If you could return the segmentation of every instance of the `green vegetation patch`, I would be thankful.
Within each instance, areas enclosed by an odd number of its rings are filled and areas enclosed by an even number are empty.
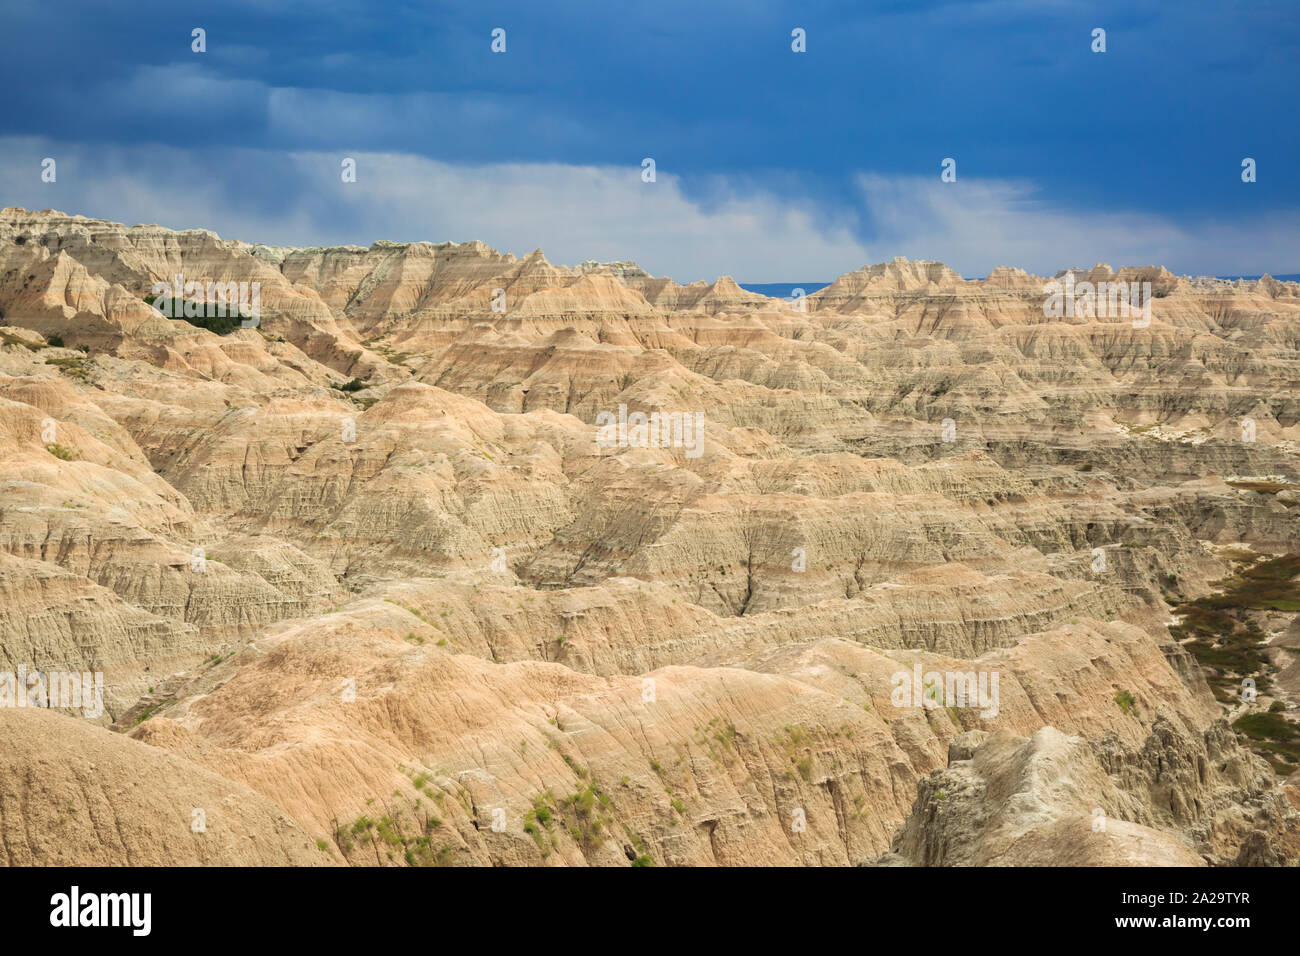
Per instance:
[[[1264,757],[1279,775],[1288,775],[1295,771],[1300,764],[1300,729],[1276,711],[1244,715],[1233,723],[1233,728],[1248,739],[1260,755]]]
[[[376,859],[382,862],[383,858],[396,862],[399,857],[407,866],[428,867],[440,867],[452,865],[454,861],[454,847],[437,839],[443,822],[439,817],[426,813],[414,820],[404,813],[397,818],[387,814],[374,818],[364,814],[349,823],[334,820],[334,841],[345,856],[374,854]]]
[[[1250,612],[1255,611],[1300,612],[1300,554],[1289,554],[1257,561],[1250,555],[1233,556],[1240,566],[1232,576],[1215,584],[1221,592],[1177,605],[1173,610],[1182,617],[1182,623],[1169,629],[1201,665],[1216,699],[1231,706],[1240,702],[1243,679],[1253,679],[1257,693],[1267,693],[1271,687],[1270,674],[1273,669],[1265,657],[1265,633]],[[1275,704],[1268,713],[1250,713],[1234,721],[1233,728],[1280,774],[1291,774],[1300,763],[1300,733]]]
[[[162,314],[171,319],[205,329],[219,335],[226,335],[240,327],[242,320],[237,307],[233,309],[227,305],[225,309],[227,314],[223,316],[207,315],[206,311],[216,311],[216,303],[202,300],[172,300],[170,312],[159,310]],[[185,316],[184,310],[189,301],[197,302],[201,314],[193,316]],[[152,307],[159,298],[169,298],[165,296],[151,296],[144,296],[144,302]]]
[[[89,373],[85,366],[86,358],[79,356],[73,357],[54,357],[46,358],[45,364],[53,366],[63,373],[79,381],[85,382],[89,381]]]
[[[78,457],[74,451],[58,443],[48,443],[43,447],[53,456],[63,461],[71,461],[78,460]]]
[[[1221,592],[1177,605],[1173,610],[1184,619],[1181,624],[1170,628],[1171,634],[1185,645],[1207,672],[1207,678],[1217,699],[1225,703],[1238,699],[1242,679],[1251,676],[1262,693],[1269,688],[1268,665],[1264,657],[1264,633],[1248,612],[1254,610],[1300,611],[1300,583],[1294,580],[1300,573],[1300,554],[1289,554],[1282,557],[1267,559],[1241,567],[1232,577],[1216,583]]]

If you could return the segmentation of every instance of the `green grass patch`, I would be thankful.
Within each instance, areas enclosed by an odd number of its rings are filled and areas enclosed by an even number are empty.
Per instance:
[[[79,460],[74,451],[58,443],[48,443],[43,447],[53,456],[63,461],[70,461]]]
[[[86,358],[79,357],[56,357],[46,358],[45,364],[53,366],[65,374],[79,381],[85,382],[89,381],[89,374],[85,366]]]
[[[1245,608],[1259,610],[1300,611],[1300,583],[1294,580],[1300,573],[1300,554],[1289,554],[1281,557],[1268,559],[1240,570],[1231,578],[1219,584],[1225,588],[1222,593],[1199,599],[1192,603],[1215,609],[1228,609]]]
[[[1232,555],[1238,568],[1232,576],[1215,584],[1221,592],[1181,604],[1173,610],[1182,617],[1182,624],[1170,628],[1171,635],[1180,640],[1201,665],[1216,699],[1228,706],[1240,703],[1243,679],[1252,678],[1258,693],[1269,692],[1272,667],[1264,656],[1266,635],[1249,611],[1300,611],[1300,553],[1255,561],[1251,555]],[[1290,774],[1300,763],[1300,730],[1283,716],[1282,708],[1274,704],[1267,713],[1249,713],[1232,724],[1254,752],[1266,759],[1278,774]]]
[[[418,807],[400,807],[394,815],[386,814],[376,820],[364,814],[347,824],[334,819],[334,841],[347,859],[355,856],[369,863],[371,856],[396,861],[399,856],[408,866],[425,867],[442,867],[454,864],[454,848],[450,845],[439,845],[434,841],[443,822],[440,818],[421,812]]]
[[[227,335],[241,326],[242,320],[237,307],[232,309],[228,304],[225,308],[226,316],[206,315],[210,304],[216,310],[216,304],[198,300],[201,314],[196,316],[188,316],[184,314],[186,301],[173,299],[169,311],[158,310],[165,316],[175,321],[180,321],[198,328],[202,328],[219,335]],[[144,302],[152,307],[158,299],[165,297],[149,295],[144,297]]]
[[[1182,619],[1182,623],[1170,628],[1170,634],[1182,642],[1207,672],[1207,679],[1217,699],[1225,703],[1238,699],[1242,678],[1253,677],[1260,692],[1269,689],[1268,664],[1264,657],[1263,632],[1247,612],[1253,610],[1300,611],[1300,584],[1293,580],[1300,572],[1300,553],[1288,555],[1247,564],[1244,558],[1234,557],[1240,567],[1231,577],[1216,583],[1221,592],[1177,605],[1174,610]]]
[[[1247,714],[1233,723],[1233,728],[1248,739],[1256,750],[1266,759],[1278,774],[1287,775],[1295,771],[1300,764],[1300,730],[1278,712]]]

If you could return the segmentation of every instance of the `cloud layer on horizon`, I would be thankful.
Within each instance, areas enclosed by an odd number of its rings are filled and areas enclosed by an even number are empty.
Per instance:
[[[773,183],[751,177],[702,177],[685,190],[681,177],[661,168],[655,183],[642,183],[640,167],[584,166],[555,163],[454,164],[409,154],[356,152],[357,182],[341,182],[340,153],[56,143],[39,137],[0,137],[0,184],[4,204],[177,228],[208,228],[225,237],[277,245],[368,244],[376,240],[482,241],[519,256],[540,247],[552,262],[570,265],[586,259],[634,259],[650,272],[685,282],[728,274],[744,282],[821,281],[897,255],[941,260],[966,276],[983,276],[996,265],[1016,266],[1041,275],[1105,260],[1113,266],[1159,264],[1181,274],[1247,274],[1288,271],[1300,258],[1295,211],[1279,210],[1251,221],[1181,225],[1150,213],[1071,209],[1044,198],[1032,182],[959,177],[955,184],[930,177],[858,173],[852,194],[835,206],[799,190],[796,176]],[[58,160],[58,182],[41,183],[39,162],[48,155]]]

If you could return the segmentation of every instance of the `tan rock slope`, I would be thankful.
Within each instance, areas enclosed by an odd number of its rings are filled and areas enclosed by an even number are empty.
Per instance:
[[[191,762],[123,736],[41,709],[1,708],[0,713],[0,843],[6,865],[33,866],[133,865],[230,866],[330,865],[335,862],[327,848],[321,850],[294,821],[266,797]]]
[[[1211,592],[1244,557],[1300,552],[1300,284],[1177,277],[1157,267],[1072,270],[1072,282],[1150,282],[1152,319],[1047,314],[1043,279],[1008,267],[969,281],[940,263],[896,260],[852,272],[798,303],[748,293],[728,277],[683,286],[624,262],[553,266],[539,250],[520,259],[477,242],[296,249],[13,208],[0,211],[0,732],[6,739],[0,819],[10,862],[574,865],[1126,864],[1290,864],[1300,860],[1300,819],[1285,746],[1265,760],[1223,720],[1295,721],[1292,615],[1259,609],[1260,650],[1281,672],[1257,701],[1217,701],[1172,608]],[[146,300],[173,280],[258,285],[261,313],[249,327],[167,318]],[[5,707],[5,674],[102,673],[103,709]],[[925,700],[926,674],[949,678],[942,700]],[[188,830],[192,808],[208,807],[205,833]]]

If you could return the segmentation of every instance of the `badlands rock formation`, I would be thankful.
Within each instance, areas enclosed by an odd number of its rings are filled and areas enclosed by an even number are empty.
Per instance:
[[[0,211],[0,643],[1,827],[8,863],[249,863],[417,865],[1060,864],[1291,864],[1300,859],[1300,795],[1292,785],[1300,635],[1289,572],[1270,575],[1268,596],[1233,597],[1235,618],[1206,639],[1187,617],[1228,578],[1300,549],[1300,284],[1179,278],[1159,268],[1074,270],[1076,282],[1151,282],[1151,319],[1044,314],[1045,279],[1007,268],[967,281],[940,263],[894,260],[845,275],[801,304],[749,294],[728,277],[683,286],[626,262],[555,267],[538,251],[518,260],[477,242],[299,249],[11,208]],[[261,316],[224,334],[156,310],[152,296],[177,276],[201,283],[258,283]],[[102,713],[52,693],[30,708],[3,675],[103,674]],[[1254,679],[1257,694],[1212,694],[1206,667],[1219,688]]]

